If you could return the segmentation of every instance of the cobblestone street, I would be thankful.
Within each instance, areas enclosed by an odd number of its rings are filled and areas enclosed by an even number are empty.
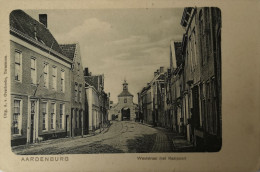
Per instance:
[[[16,146],[12,148],[14,153],[19,154],[25,155],[44,154],[69,154],[102,153],[134,153],[157,152],[172,152],[172,142],[162,130],[138,123],[130,121],[113,121],[110,127],[104,129],[100,134],[98,130],[97,135],[87,135],[82,138],[81,136],[76,137],[72,138],[64,138],[52,140],[43,141],[43,142],[30,145],[26,146],[27,145]]]

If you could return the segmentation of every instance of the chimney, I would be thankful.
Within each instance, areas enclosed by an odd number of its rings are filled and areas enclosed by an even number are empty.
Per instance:
[[[47,29],[47,14],[39,14],[39,22],[42,23]]]
[[[160,67],[160,73],[163,73],[164,71],[164,67]]]
[[[88,76],[89,75],[88,68],[84,68],[84,76]]]

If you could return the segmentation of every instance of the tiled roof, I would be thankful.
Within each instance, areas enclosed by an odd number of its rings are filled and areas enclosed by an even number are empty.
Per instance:
[[[183,61],[182,56],[182,42],[174,42],[175,52],[176,61],[177,67],[181,65]]]
[[[103,82],[102,84],[103,80],[103,75],[96,75],[92,76],[85,76],[85,82],[90,85],[94,87],[97,91],[101,91],[99,89],[99,86],[103,87]]]
[[[63,54],[62,50],[59,45],[58,43],[49,30],[43,24],[38,21],[34,19],[23,11],[21,10],[15,10],[11,12],[10,17],[10,27],[21,32],[25,35],[37,41],[42,44],[43,44],[61,54]],[[36,39],[35,36],[35,30],[36,32]]]
[[[98,76],[85,76],[85,79],[86,83],[92,86],[97,90],[98,90]]]
[[[76,48],[76,44],[60,44],[60,48],[61,48],[65,56],[71,59],[72,61],[74,58],[74,56]]]
[[[117,96],[119,97],[132,96],[133,96],[128,90],[124,90]]]

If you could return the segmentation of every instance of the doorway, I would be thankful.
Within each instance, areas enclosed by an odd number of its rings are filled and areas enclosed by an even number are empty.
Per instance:
[[[126,120],[130,120],[130,109],[128,108],[123,108],[121,111],[121,119],[122,121]]]
[[[74,111],[75,110],[71,109],[71,114],[70,127],[70,136],[73,137],[74,136],[73,133],[73,121],[74,117],[73,119]]]
[[[69,131],[69,115],[66,115],[66,119],[65,123],[66,127],[65,125],[66,136],[68,136],[68,138],[70,134]]]
[[[30,116],[31,120],[29,121],[31,121],[30,128],[30,143],[33,143],[35,139],[35,133],[34,135],[35,129],[35,118],[36,106],[36,102],[37,101],[33,100],[31,102],[31,111]]]

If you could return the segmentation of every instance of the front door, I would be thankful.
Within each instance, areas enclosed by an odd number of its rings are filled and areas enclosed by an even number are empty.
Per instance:
[[[65,124],[66,126],[65,127],[66,135],[69,136],[69,132],[68,134],[69,128],[68,129],[69,125],[69,115],[66,115],[66,119]]]
[[[71,115],[70,128],[70,136],[73,137],[73,118],[74,112],[73,114],[74,110],[72,108],[71,110]]]
[[[34,129],[35,129],[34,125],[35,111],[35,103],[36,105],[35,101],[31,101],[31,115],[30,113],[31,119],[31,123],[30,130],[31,128],[30,133],[30,143],[33,143],[34,139]]]

